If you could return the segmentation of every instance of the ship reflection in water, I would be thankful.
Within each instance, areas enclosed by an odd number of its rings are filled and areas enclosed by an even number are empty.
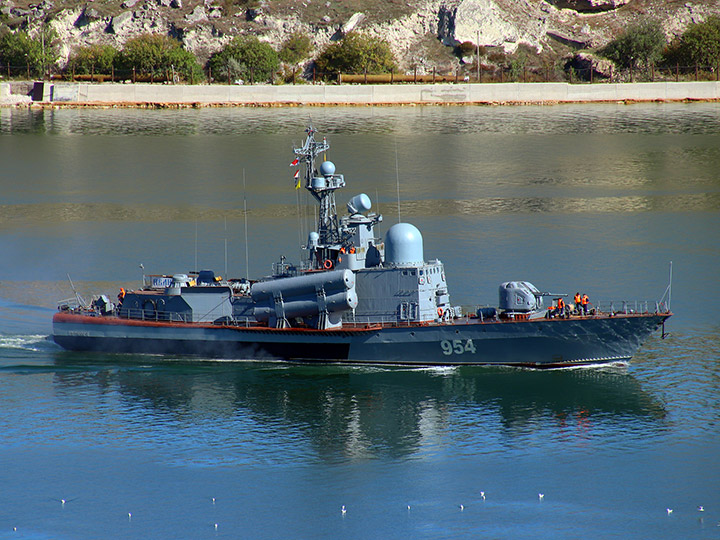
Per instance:
[[[153,361],[152,357],[117,356],[105,359],[101,365],[91,356],[57,352],[54,380],[58,394],[96,393],[99,406],[112,417],[105,419],[104,430],[118,430],[109,439],[129,447],[160,444],[168,449],[167,459],[206,465],[247,463],[253,460],[276,462],[339,462],[376,457],[423,459],[444,451],[476,455],[511,448],[523,454],[526,445],[556,447],[565,443],[572,446],[602,436],[602,444],[612,444],[614,436],[625,445],[630,429],[640,440],[664,430],[666,410],[625,368],[560,370],[552,372],[480,367],[414,369],[232,362]]]

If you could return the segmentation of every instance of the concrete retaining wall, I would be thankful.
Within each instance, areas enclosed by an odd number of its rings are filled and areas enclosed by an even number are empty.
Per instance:
[[[427,84],[383,85],[250,85],[246,86],[198,85],[43,83],[42,92],[35,92],[37,104],[135,105],[140,104],[209,104],[231,105],[254,104],[303,104],[322,105],[345,104],[437,104],[536,103],[646,101],[720,100],[720,82],[656,82],[650,83],[576,84],[560,83]],[[0,87],[0,102],[11,93],[6,86],[13,83],[3,83]]]

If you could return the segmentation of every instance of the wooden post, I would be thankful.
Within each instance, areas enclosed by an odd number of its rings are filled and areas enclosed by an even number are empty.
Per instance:
[[[367,84],[367,66],[365,66],[364,71],[364,84]]]
[[[312,81],[314,85],[316,81],[316,69],[317,68],[313,67],[313,74]]]
[[[592,64],[589,69],[590,69],[590,83],[593,84],[594,80],[594,70],[592,66]]]
[[[523,82],[526,83],[527,81],[527,77],[526,66],[523,66]]]
[[[212,69],[209,65],[208,68],[208,80],[211,85],[213,81],[212,76]]]
[[[231,83],[231,81],[230,66],[228,61],[226,68],[227,72],[227,84],[230,85]]]
[[[137,83],[136,82],[136,68],[134,65],[132,71],[133,80],[133,84]]]
[[[115,64],[111,65],[111,82],[114,83],[114,65]]]
[[[296,69],[294,66],[292,76],[292,84],[295,85],[296,83]]]
[[[253,84],[254,84],[254,69],[252,66],[250,69],[250,83]]]
[[[433,67],[433,74],[432,83],[435,84],[436,80],[436,69],[437,68]]]

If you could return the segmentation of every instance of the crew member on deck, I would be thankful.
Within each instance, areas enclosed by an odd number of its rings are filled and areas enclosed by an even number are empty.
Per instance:
[[[581,313],[581,309],[582,298],[579,292],[576,292],[574,298],[575,309],[578,315]]]
[[[587,294],[583,294],[581,302],[582,304],[583,313],[588,316],[589,308],[589,298]]]
[[[121,287],[120,290],[120,291],[117,297],[118,299],[118,307],[122,305],[125,295],[125,289]]]

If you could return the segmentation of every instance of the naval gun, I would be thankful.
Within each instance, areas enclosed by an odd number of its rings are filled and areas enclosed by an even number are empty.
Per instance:
[[[499,308],[504,315],[511,316],[517,314],[528,316],[543,311],[543,297],[564,297],[568,294],[556,294],[548,292],[541,292],[532,283],[525,281],[512,281],[502,283],[499,287]]]

